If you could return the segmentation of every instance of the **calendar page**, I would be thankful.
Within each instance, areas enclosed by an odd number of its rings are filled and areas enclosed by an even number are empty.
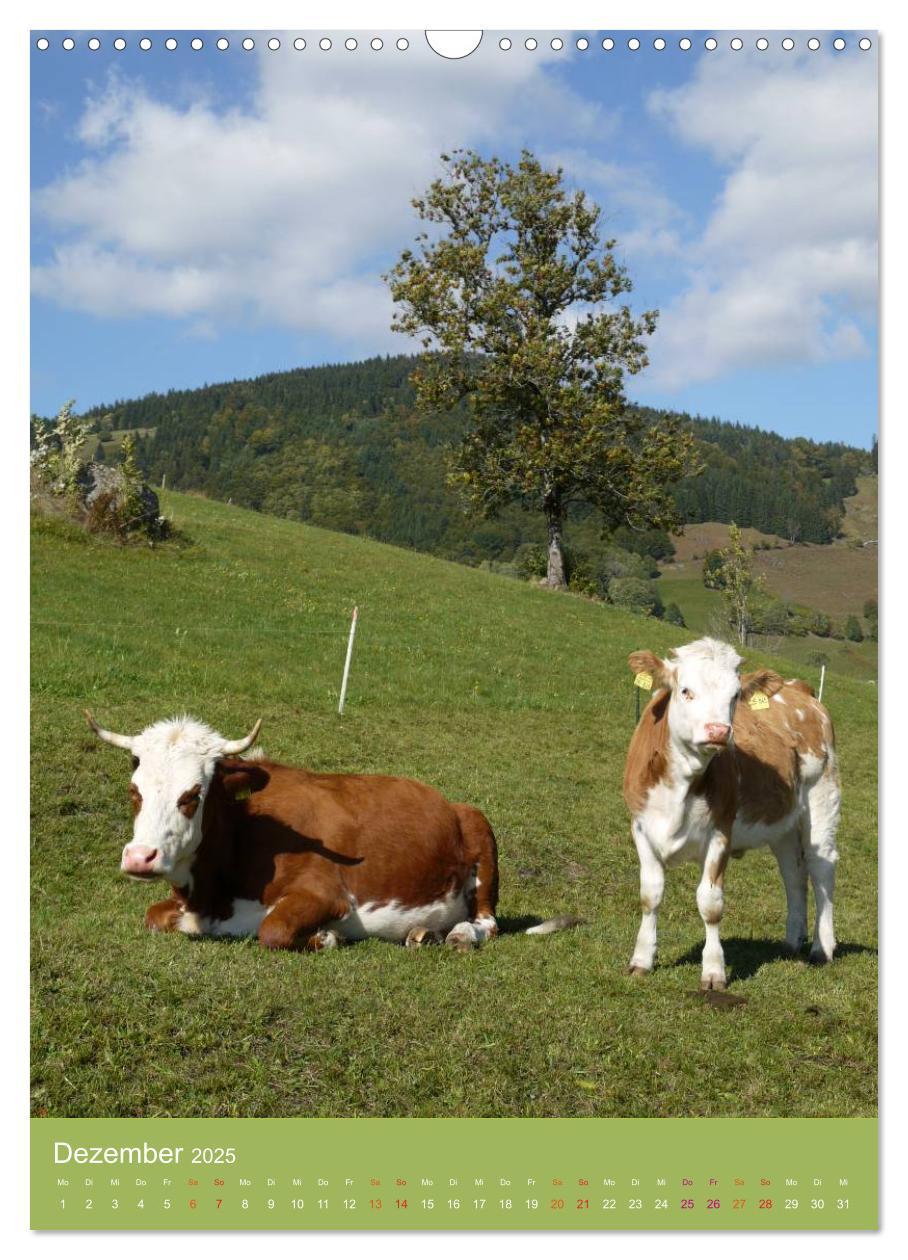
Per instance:
[[[209,1230],[843,1231],[877,1229],[878,33],[864,30],[383,30],[31,30],[31,110],[32,1002],[31,1223],[38,1231]]]

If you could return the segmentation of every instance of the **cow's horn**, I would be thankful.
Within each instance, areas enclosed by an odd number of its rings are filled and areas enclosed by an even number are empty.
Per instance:
[[[84,712],[89,725],[99,738],[117,747],[132,751],[134,743],[134,737],[121,734],[101,728],[96,721],[90,711],[86,710]]]
[[[226,741],[223,745],[221,751],[223,755],[235,755],[243,752],[251,746],[256,740],[260,731],[263,719],[259,718],[249,733],[243,738],[233,741]]]

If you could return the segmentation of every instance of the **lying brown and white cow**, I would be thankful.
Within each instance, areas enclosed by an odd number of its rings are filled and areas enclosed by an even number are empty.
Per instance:
[[[811,961],[831,961],[834,952],[833,903],[840,793],[832,722],[808,685],[764,669],[740,678],[741,657],[726,643],[705,638],[674,650],[672,658],[663,661],[647,650],[631,653],[628,664],[635,675],[650,675],[655,691],[631,739],[623,788],[639,858],[642,919],[629,971],[646,974],[653,968],[656,950],[657,912],[662,899],[666,867],[693,860],[702,870],[696,901],[706,929],[701,988],[724,989],[726,977],[719,927],[723,912],[723,881],[728,858],[767,844],[776,856],[785,886],[788,906],[786,943],[793,952],[799,950],[807,938],[807,873],[811,879],[817,908]]]
[[[319,774],[265,760],[239,758],[257,739],[260,720],[245,738],[230,742],[206,725],[188,717],[156,723],[133,737],[104,730],[86,713],[92,729],[103,740],[132,753],[134,771],[129,789],[134,813],[133,839],[122,849],[121,870],[136,879],[166,878],[172,895],[148,909],[145,924],[154,930],[218,936],[257,935],[264,947],[320,950],[348,940],[378,937],[415,946],[439,939],[465,950],[497,935],[498,864],[495,837],[483,813],[469,806],[451,804],[436,790],[411,779],[370,775]],[[577,922],[563,917],[530,928],[529,933],[546,934]]]

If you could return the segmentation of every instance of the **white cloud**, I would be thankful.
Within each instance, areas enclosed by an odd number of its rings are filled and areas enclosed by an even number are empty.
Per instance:
[[[683,292],[665,307],[652,346],[651,367],[639,384],[670,389],[712,379],[736,369],[857,357],[869,351],[861,325],[872,318],[877,289],[877,119],[876,66],[869,56],[842,58],[808,56],[770,65],[756,52],[748,59],[703,57],[692,80],[680,88],[653,92],[648,103],[652,113],[666,122],[682,143],[705,149],[727,172],[722,190],[700,236],[686,243],[687,281]]]
[[[202,96],[183,106],[156,98],[141,84],[113,75],[86,104],[76,132],[88,152],[78,165],[36,193],[35,206],[54,230],[59,243],[33,271],[34,292],[68,308],[108,317],[150,314],[182,319],[199,336],[227,323],[249,321],[329,334],[354,347],[375,351],[404,343],[390,334],[391,303],[380,277],[381,261],[411,242],[418,225],[409,202],[440,170],[439,153],[456,145],[517,141],[527,134],[552,139],[569,123],[573,135],[607,134],[611,121],[602,110],[571,93],[544,71],[548,54],[510,58],[483,46],[465,62],[447,62],[416,44],[389,68],[387,55],[263,54],[257,87],[250,105],[220,110]]]

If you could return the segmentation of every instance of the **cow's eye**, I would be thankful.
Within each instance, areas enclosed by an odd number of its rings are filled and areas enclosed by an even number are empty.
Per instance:
[[[132,755],[132,766],[133,770],[137,769],[140,763],[138,756]]]
[[[694,698],[692,691],[688,688],[682,688],[681,695],[685,700],[690,701]]]

